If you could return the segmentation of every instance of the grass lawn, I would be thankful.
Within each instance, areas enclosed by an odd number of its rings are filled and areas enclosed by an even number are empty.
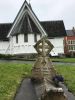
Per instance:
[[[14,95],[16,92],[17,87],[18,87],[21,82],[21,81],[23,78],[24,77],[29,76],[31,75],[31,71],[32,65],[30,64],[22,64],[8,63],[0,63],[0,100],[13,100]],[[56,64],[55,68],[57,69],[58,73],[62,74],[65,78],[65,82],[71,91],[75,94],[75,66],[71,65],[73,66],[64,65],[66,66],[62,65],[58,65],[58,67]]]
[[[28,76],[30,76],[31,69],[31,65],[24,64],[20,64],[6,63],[0,63],[0,100],[13,100],[14,95],[16,92],[16,90],[21,81],[23,77]]]
[[[60,62],[64,62],[71,63],[69,62],[74,63],[75,63],[75,58],[51,58],[52,61]]]
[[[58,73],[62,75],[63,76],[64,76],[65,83],[66,85],[69,89],[69,91],[71,91],[75,96],[75,65],[58,65],[60,66],[56,65],[55,67]]]

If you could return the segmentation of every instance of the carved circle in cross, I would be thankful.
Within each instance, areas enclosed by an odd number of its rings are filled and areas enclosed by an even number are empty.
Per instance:
[[[36,50],[38,53],[39,54],[43,56],[44,56],[48,55],[53,48],[53,46],[50,42],[50,41],[44,38],[43,38],[37,42],[35,46],[34,46]]]

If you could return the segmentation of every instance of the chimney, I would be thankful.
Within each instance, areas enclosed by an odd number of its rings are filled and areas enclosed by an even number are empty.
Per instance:
[[[72,30],[75,36],[75,28],[73,26]]]

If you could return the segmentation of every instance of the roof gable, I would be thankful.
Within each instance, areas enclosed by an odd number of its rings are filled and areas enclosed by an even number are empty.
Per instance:
[[[23,29],[23,27],[25,25],[25,27],[27,29],[27,27],[29,28],[28,30],[30,32],[34,31],[32,30],[31,21],[34,23],[34,25],[36,26],[38,31],[41,33],[42,36],[43,36],[48,34],[46,34],[45,30],[43,28],[38,19],[34,13],[30,5],[27,3],[27,1],[25,0],[24,4],[23,5],[20,10],[16,18],[16,17],[12,26],[9,32],[7,37],[10,37],[11,35],[16,35],[16,33],[19,33],[19,32],[26,32],[26,30],[22,30]],[[24,21],[26,21],[24,22]],[[27,24],[27,23],[29,23]],[[28,26],[27,26],[28,25]]]
[[[23,34],[32,33],[40,33],[39,29],[37,27],[33,21],[27,13],[26,15],[24,15],[19,23],[18,22],[17,28],[16,26],[14,30],[13,30],[11,35],[16,35],[22,33],[20,34],[25,33]]]

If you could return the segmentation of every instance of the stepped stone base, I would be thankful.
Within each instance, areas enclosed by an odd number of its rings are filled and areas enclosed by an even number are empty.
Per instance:
[[[68,100],[64,94],[63,92],[50,92],[43,98],[40,99],[42,100]]]
[[[66,96],[65,96],[62,88],[58,87],[55,86],[53,79],[57,74],[55,69],[48,55],[49,55],[49,53],[53,48],[53,46],[50,42],[49,40],[44,37],[36,43],[34,47],[35,47],[35,48],[38,53],[38,57],[36,61],[32,70],[32,78],[35,82],[34,85],[38,99],[39,100],[67,100]]]

